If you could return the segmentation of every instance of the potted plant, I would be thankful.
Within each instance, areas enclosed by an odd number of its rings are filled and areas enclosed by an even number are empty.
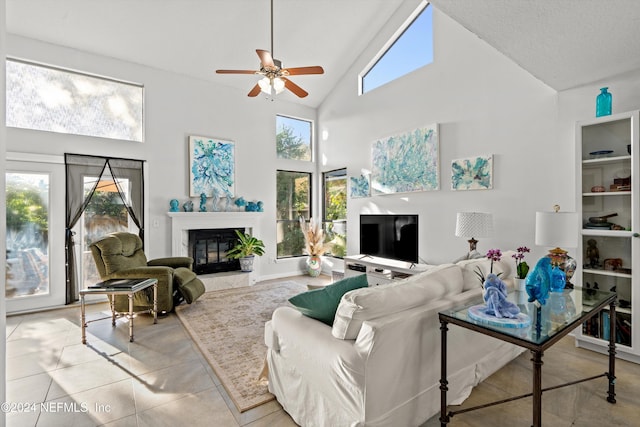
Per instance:
[[[228,257],[234,259],[239,259],[242,272],[251,272],[253,269],[253,262],[255,255],[260,256],[264,255],[264,245],[263,241],[249,234],[236,230],[235,231],[238,237],[238,244],[226,253]]]
[[[322,261],[321,256],[327,251],[327,246],[324,240],[324,233],[322,227],[321,221],[315,221],[311,217],[308,225],[304,218],[300,217],[299,219],[301,227],[305,240],[305,247],[304,251],[309,255],[306,261],[308,275],[315,277],[320,275],[322,267]]]
[[[514,281],[516,290],[521,291],[525,291],[525,279],[528,273],[529,269],[527,262],[523,260],[526,253],[530,252],[530,248],[524,247],[517,247],[517,253],[511,256],[515,259],[516,265],[516,276]]]

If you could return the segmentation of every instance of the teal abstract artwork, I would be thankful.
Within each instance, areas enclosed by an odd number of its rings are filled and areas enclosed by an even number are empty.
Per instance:
[[[493,155],[480,156],[462,159],[457,159],[452,161],[452,171],[451,180],[452,190],[470,190],[489,189],[493,188]]]
[[[372,169],[371,188],[377,194],[387,194],[422,191],[439,190],[439,153],[438,130],[437,125],[434,124],[395,136],[373,142],[372,153]]]
[[[204,194],[208,197],[233,197],[235,185],[234,145],[232,142],[197,136],[189,136],[189,144],[190,196],[195,197]]]
[[[361,175],[359,176],[354,176],[350,177],[350,194],[351,198],[361,198],[370,196],[370,184],[368,175]]]

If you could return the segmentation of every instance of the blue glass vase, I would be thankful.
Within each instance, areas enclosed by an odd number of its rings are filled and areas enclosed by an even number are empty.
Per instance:
[[[612,95],[608,91],[608,87],[604,87],[600,89],[601,93],[597,96],[596,101],[596,117],[611,115],[612,111]]]

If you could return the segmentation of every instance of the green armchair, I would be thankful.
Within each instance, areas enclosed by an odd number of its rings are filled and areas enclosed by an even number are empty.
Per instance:
[[[196,295],[184,295],[189,303],[200,295],[204,290],[204,286],[192,270],[193,259],[189,257],[171,257],[148,260],[142,248],[142,241],[138,235],[125,232],[114,232],[103,237],[91,244],[90,248],[99,273],[102,280],[117,279],[154,278],[158,280],[158,313],[173,311],[174,305],[174,292],[179,289],[183,291],[182,294],[189,294],[184,290],[197,289]],[[141,311],[151,308],[153,302],[150,293],[139,292],[134,295],[134,311]],[[126,296],[115,297],[115,311],[128,311],[128,300]]]

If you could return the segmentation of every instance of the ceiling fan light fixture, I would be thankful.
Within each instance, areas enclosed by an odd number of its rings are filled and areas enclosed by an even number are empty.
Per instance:
[[[281,78],[277,77],[273,79],[273,87],[275,91],[276,94],[279,94],[284,91],[285,87],[285,83],[284,82]]]
[[[262,92],[263,92],[268,95],[271,95],[271,83],[269,77],[265,77],[258,81],[258,85],[260,86]]]
[[[265,77],[258,81],[258,85],[260,86],[261,91],[268,95],[276,95],[281,93],[285,88],[285,83],[281,78],[277,77],[273,78]]]

